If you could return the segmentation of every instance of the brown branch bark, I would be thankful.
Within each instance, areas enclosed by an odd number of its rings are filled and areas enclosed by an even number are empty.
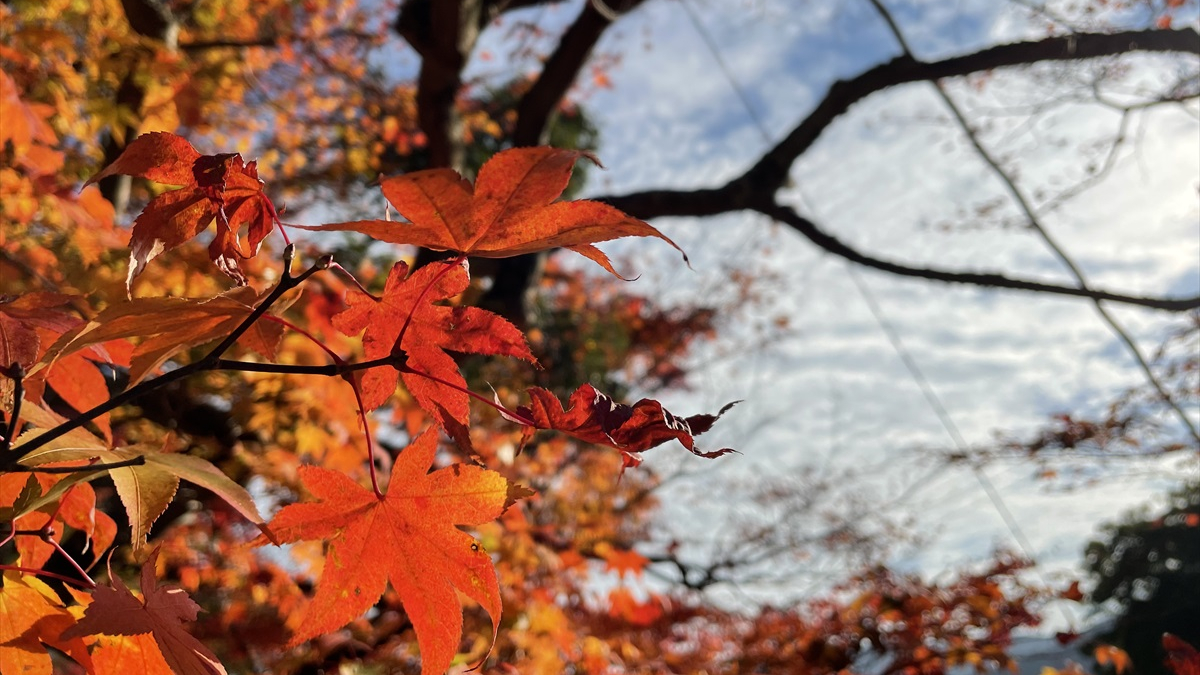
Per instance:
[[[398,33],[407,40],[422,58],[418,79],[417,97],[418,121],[427,138],[430,163],[432,167],[451,167],[461,172],[464,168],[461,123],[456,106],[457,94],[462,85],[461,74],[480,32],[484,18],[484,4],[482,0],[408,0],[401,7],[395,26]]]
[[[578,17],[564,34],[532,87],[522,98],[517,108],[518,114],[513,136],[513,144],[518,147],[538,145],[546,131],[554,109],[563,98],[590,56],[595,45],[611,21],[588,2],[584,6]],[[633,10],[644,0],[633,0],[625,4],[624,11]]]

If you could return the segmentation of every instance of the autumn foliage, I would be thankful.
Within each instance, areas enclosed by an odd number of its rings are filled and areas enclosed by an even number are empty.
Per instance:
[[[414,86],[364,87],[382,2],[348,11],[342,3],[228,0],[194,3],[188,23],[174,36],[131,24],[116,1],[0,3],[7,32],[0,53],[0,571],[0,673],[398,672],[573,673],[840,673],[866,662],[891,675],[938,675],[957,665],[982,671],[1014,665],[1007,652],[1015,628],[1037,624],[1042,590],[1025,582],[1026,561],[1002,553],[984,567],[935,584],[876,565],[843,569],[848,579],[825,596],[740,612],[716,606],[702,594],[735,563],[692,562],[673,541],[649,548],[663,477],[641,464],[646,453],[675,451],[694,464],[737,460],[736,449],[703,443],[734,403],[701,414],[671,412],[658,400],[628,394],[685,384],[687,350],[716,331],[713,306],[662,308],[621,285],[637,273],[595,246],[620,237],[650,237],[683,252],[656,228],[606,203],[562,198],[574,174],[600,161],[584,148],[503,147],[518,121],[504,94],[529,91],[532,82],[514,81],[506,92],[456,99],[458,142],[489,158],[472,178],[430,164]],[[472,264],[563,248],[578,266],[552,257],[537,289],[544,322],[533,328],[477,304],[484,290]],[[319,189],[341,194],[375,178],[366,218],[306,226],[288,222]],[[836,522],[820,540],[831,549],[862,541],[852,522]],[[130,176],[131,230],[122,226],[113,182]],[[1172,659],[1185,664],[1196,653],[1180,640],[1170,644]],[[440,252],[434,261],[402,256],[402,245]],[[579,110],[566,100],[555,113],[579,121]],[[249,137],[269,150],[249,161]]]
[[[4,490],[9,536],[19,555],[11,571],[34,575],[57,550],[64,525],[87,533],[95,557],[112,546],[117,526],[105,513],[96,511],[91,481],[108,473],[128,513],[134,547],[140,547],[155,520],[167,509],[182,478],[211,489],[263,531],[260,544],[323,540],[329,547],[317,591],[290,641],[292,646],[339,629],[374,607],[391,583],[416,634],[425,673],[444,672],[458,653],[462,627],[456,589],[488,611],[495,641],[503,608],[493,559],[477,540],[456,526],[478,526],[496,519],[517,500],[534,493],[481,466],[456,464],[428,474],[438,447],[436,430],[427,429],[396,456],[387,479],[379,478],[366,413],[390,402],[401,378],[408,396],[467,452],[471,452],[469,401],[478,398],[521,426],[556,430],[630,455],[674,439],[696,453],[693,436],[708,431],[716,417],[679,418],[649,400],[628,409],[586,385],[573,398],[569,413],[546,405],[546,389],[530,389],[535,408],[508,409],[471,391],[449,352],[514,357],[537,363],[519,329],[493,313],[452,303],[470,284],[464,258],[470,253],[500,256],[567,244],[612,270],[593,242],[630,234],[663,236],[651,227],[598,203],[553,201],[565,187],[578,154],[543,147],[506,151],[484,166],[473,200],[469,184],[442,171],[419,173],[385,184],[385,194],[401,214],[411,214],[412,222],[365,221],[324,227],[387,235],[389,241],[441,246],[458,257],[413,271],[401,261],[390,272],[380,298],[356,283],[343,307],[327,320],[347,337],[362,334],[362,361],[346,360],[312,335],[270,311],[291,291],[336,264],[326,255],[300,274],[292,274],[295,245],[286,245],[281,279],[268,293],[240,288],[206,299],[140,298],[114,303],[85,322],[57,309],[73,299],[32,295],[6,299],[0,355],[7,381]],[[289,506],[265,523],[246,490],[201,458],[114,438],[107,415],[114,407],[206,370],[340,377],[356,401],[366,439],[369,489],[337,469],[299,467],[300,486],[316,500]],[[181,187],[153,198],[133,224],[127,289],[149,262],[193,239],[216,221],[209,257],[223,273],[245,285],[240,262],[255,257],[265,237],[282,224],[254,169],[237,154],[202,156],[185,140],[166,132],[137,137],[118,159],[95,178],[121,173]],[[216,656],[179,627],[181,621],[194,620],[199,608],[182,590],[155,589],[154,551],[143,568],[142,600],[133,596],[117,578],[94,593],[78,622],[55,622],[35,639],[71,647],[82,666],[93,668],[83,638],[127,636],[151,635],[167,664],[177,672],[224,672]],[[64,360],[88,349],[92,358],[75,368],[126,371],[129,388],[109,396],[106,380],[93,378],[90,389],[66,402],[86,401],[71,418],[61,418],[42,394],[51,372],[63,372]],[[279,344],[288,328],[315,343],[328,357],[324,366],[275,363]],[[184,349],[214,341],[219,343],[197,360],[165,372],[162,363]],[[10,585],[38,591],[38,611],[64,617],[50,594],[21,576]],[[223,358],[237,343],[256,360],[238,361]],[[51,658],[35,649],[26,657],[44,672]],[[90,577],[79,567],[76,582],[91,587]]]

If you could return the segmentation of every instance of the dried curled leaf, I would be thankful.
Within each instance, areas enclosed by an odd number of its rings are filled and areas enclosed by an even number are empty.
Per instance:
[[[616,448],[622,452],[626,467],[640,465],[640,452],[674,439],[697,456],[711,459],[737,451],[727,448],[704,453],[695,446],[694,437],[708,431],[718,418],[738,402],[727,404],[716,415],[701,414],[683,418],[665,410],[659,402],[651,399],[643,399],[631,406],[619,403],[588,384],[579,387],[571,396],[567,406],[563,406],[552,392],[536,387],[528,389],[532,403],[516,409],[518,417],[509,419],[525,424],[531,423],[532,428],[558,430],[584,441]]]
[[[255,256],[262,242],[278,222],[276,210],[263,191],[264,182],[259,179],[256,161],[247,162],[237,153],[202,155],[186,140],[171,133],[155,132],[142,135],[133,140],[113,163],[89,180],[89,184],[115,174],[125,174],[171,185],[180,185],[180,189],[166,192],[153,199],[136,219],[132,230],[130,265],[126,283],[128,288],[150,260],[196,236],[216,220],[217,232],[209,247],[210,257],[224,273],[243,286],[247,281],[237,261]],[[243,224],[248,227],[248,253],[243,249],[238,232]]]

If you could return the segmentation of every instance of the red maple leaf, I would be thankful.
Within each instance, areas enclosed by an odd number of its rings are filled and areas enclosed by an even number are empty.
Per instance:
[[[209,247],[210,257],[224,273],[241,285],[247,283],[237,261],[253,257],[278,220],[276,209],[263,192],[263,183],[258,177],[256,161],[246,163],[238,153],[200,155],[188,141],[171,133],[156,132],[137,136],[114,162],[87,182],[92,183],[114,174],[124,174],[182,187],[162,194],[153,199],[136,219],[132,230],[130,267],[127,278],[127,288],[150,260],[198,235],[216,218],[217,232]],[[243,224],[248,225],[248,254],[243,250],[238,233]]]
[[[555,202],[568,184],[575,162],[582,157],[600,163],[587,152],[546,147],[513,148],[496,154],[482,166],[474,186],[455,171],[443,168],[419,171],[382,180],[383,194],[409,223],[374,220],[330,224],[303,228],[321,231],[357,231],[386,242],[411,245],[481,257],[509,257],[562,246],[590,258],[618,277],[606,255],[591,244],[627,236],[653,236],[663,240],[682,252],[676,244],[652,226],[604,203],[584,200]]]
[[[708,431],[720,416],[737,403],[726,404],[716,415],[702,414],[681,418],[664,409],[658,401],[644,398],[631,406],[619,403],[585,383],[572,394],[565,408],[551,391],[537,387],[529,388],[530,405],[516,408],[517,417],[505,416],[519,423],[532,423],[532,428],[558,430],[584,441],[616,448],[622,452],[626,467],[639,465],[641,461],[639,453],[673,439],[698,456],[712,459],[736,451],[728,448],[703,453],[695,446],[694,437]]]
[[[93,601],[77,624],[61,634],[63,639],[101,634],[127,636],[151,633],[166,661],[177,675],[224,675],[226,671],[214,654],[183,628],[183,622],[194,621],[201,607],[181,589],[173,586],[158,586],[155,576],[155,563],[158,553],[157,548],[142,567],[141,580],[142,601],[135,597],[117,575],[111,575],[111,586],[100,586],[95,589]]]
[[[427,265],[408,275],[407,263],[399,262],[390,271],[381,300],[362,294],[352,294],[347,298],[348,308],[332,318],[333,325],[349,336],[365,330],[363,341],[365,358],[374,360],[403,352],[407,359],[401,370],[405,385],[420,405],[431,413],[447,428],[467,423],[469,395],[465,393],[466,383],[453,359],[446,351],[515,357],[536,363],[520,330],[500,316],[481,308],[432,304],[452,298],[467,289],[469,278],[463,265],[444,262]],[[364,408],[373,409],[386,401],[395,391],[398,371],[395,367],[385,366],[368,370],[360,381]]]
[[[330,542],[323,573],[309,609],[293,637],[291,646],[339,628],[366,612],[383,594],[389,581],[399,596],[416,633],[423,660],[422,674],[431,675],[446,672],[458,650],[462,632],[461,609],[455,587],[479,604],[491,615],[494,641],[502,609],[497,575],[491,559],[474,538],[456,527],[482,524],[502,515],[509,492],[509,483],[498,473],[474,466],[456,465],[428,473],[437,449],[437,432],[426,431],[397,456],[387,494],[381,498],[339,472],[308,466],[300,468],[301,481],[318,501],[284,506],[269,526],[280,542],[323,539]]]

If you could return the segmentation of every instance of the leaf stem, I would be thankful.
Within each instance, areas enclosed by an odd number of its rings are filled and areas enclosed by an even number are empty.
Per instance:
[[[265,315],[264,319],[281,325],[307,338],[314,344],[324,351],[338,364],[344,364],[345,362],[338,354],[306,330],[281,317],[273,315]],[[333,267],[340,267],[334,263]]]
[[[57,573],[39,569],[15,565],[0,565],[0,570],[7,571],[13,571],[28,574],[32,576],[42,576],[59,580],[64,582],[82,586],[90,590],[96,588],[96,584],[85,574],[85,580],[71,578]]]
[[[335,271],[339,271],[352,281],[358,290],[375,300],[380,300],[371,293],[358,281],[356,277],[342,266],[336,262],[331,265],[331,268]]]
[[[93,589],[97,586],[84,569],[62,547],[60,543],[52,538],[44,536],[43,540],[53,546],[70,564],[79,574],[87,588]],[[97,552],[97,557],[100,555]]]
[[[359,388],[356,382],[351,378],[345,378],[351,386],[357,402],[359,417],[362,424],[367,447],[369,473],[373,491],[377,499],[382,500],[385,496],[379,486],[377,474],[375,467],[375,449],[368,423],[365,409]]]
[[[523,415],[481,395],[467,388],[458,385],[431,374],[415,370],[406,365],[396,367],[400,372],[412,374],[429,379],[440,384],[465,394],[508,416],[519,424],[531,427],[537,427],[534,422]]]
[[[341,376],[353,372],[383,366],[391,366],[399,370],[406,365],[406,357],[400,353],[368,361],[353,363],[346,362],[339,359],[340,363],[317,366],[313,365],[278,364],[222,359],[217,359],[211,369],[246,372],[332,376]]]
[[[28,467],[19,464],[8,470],[16,474],[20,472],[29,473],[60,474],[81,473],[144,465],[146,461],[144,455],[139,455],[131,459],[108,463],[97,463],[80,466],[62,467]]]

